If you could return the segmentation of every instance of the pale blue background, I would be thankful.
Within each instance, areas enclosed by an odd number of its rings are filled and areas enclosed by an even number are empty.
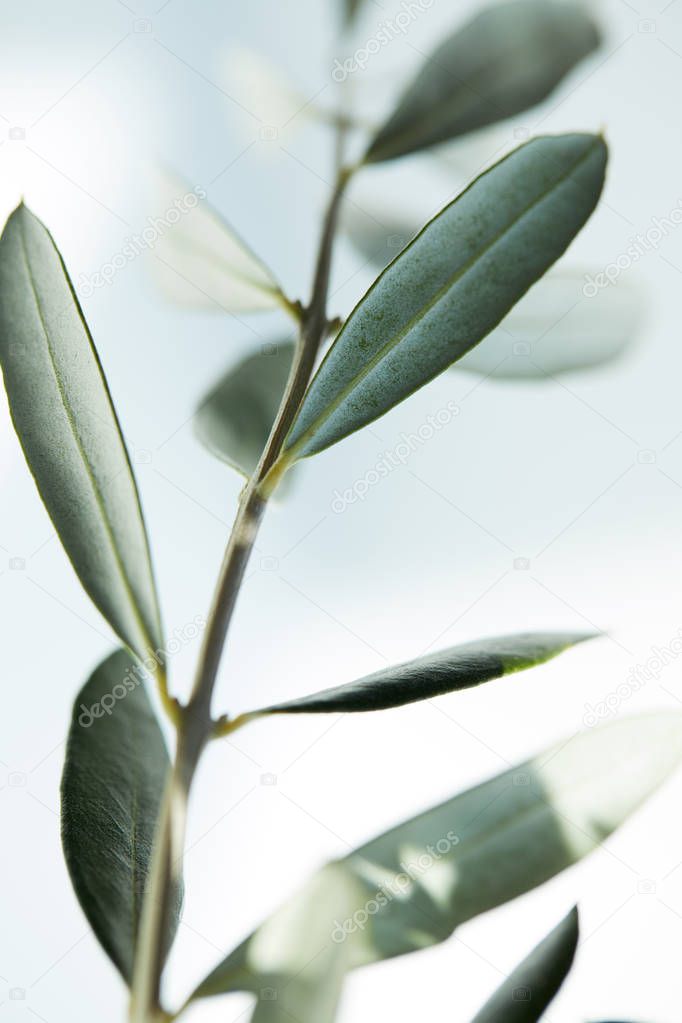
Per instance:
[[[581,728],[586,703],[603,699],[682,628],[682,432],[680,328],[682,229],[622,278],[647,288],[650,311],[637,350],[617,367],[540,386],[505,386],[447,374],[376,425],[304,467],[288,502],[269,513],[242,598],[216,696],[218,707],[233,710],[334,684],[431,648],[486,634],[530,628],[608,628],[612,636],[549,666],[469,693],[378,716],[264,723],[211,750],[199,777],[189,831],[186,909],[168,985],[174,1002],[316,865],[386,826]],[[145,182],[150,168],[170,164],[198,185],[272,266],[292,295],[306,294],[330,164],[329,135],[300,115],[271,142],[259,137],[260,122],[232,101],[231,55],[244,46],[264,53],[294,76],[305,97],[332,103],[332,1],[150,4],[25,1],[5,8],[0,46],[0,200],[4,216],[22,193],[53,230],[74,276],[96,272],[156,210]],[[122,987],[85,925],[60,859],[57,787],[71,700],[89,670],[115,642],[81,590],[49,526],[4,413],[0,451],[0,595],[3,625],[3,709],[0,739],[2,828],[0,1020],[121,1020],[125,1011]],[[682,999],[682,833],[679,826],[680,776],[598,854],[538,893],[471,924],[440,949],[358,974],[347,987],[343,1021],[467,1019],[510,967],[580,897],[585,948],[549,1019],[558,1023],[601,1017],[673,1021]],[[215,314],[177,313],[157,294],[142,258],[84,303],[135,459],[152,540],[168,634],[206,610],[239,487],[238,478],[199,448],[189,423],[196,401],[226,366],[288,327],[278,316],[232,319]],[[576,72],[547,106],[502,129],[503,143],[528,130],[605,129],[613,154],[604,202],[566,261],[604,266],[682,199],[682,2],[605,0],[593,7],[607,29],[604,50]],[[369,118],[445,29],[475,4],[437,1],[357,79],[358,103]],[[372,468],[380,454],[454,398],[462,406],[459,418],[342,516],[331,511],[332,496]],[[466,176],[412,159],[359,183],[427,213],[466,183]],[[334,270],[332,311],[347,312],[372,277],[343,241]],[[682,665],[674,664],[621,708],[626,713],[682,700]],[[237,1020],[248,1002],[239,996],[197,1007],[195,1020]],[[364,43],[401,5],[369,2],[356,41]],[[174,659],[174,687],[186,690],[197,651],[194,643]],[[640,450],[655,452],[654,463],[637,462]],[[517,557],[530,558],[529,571],[514,570]]]

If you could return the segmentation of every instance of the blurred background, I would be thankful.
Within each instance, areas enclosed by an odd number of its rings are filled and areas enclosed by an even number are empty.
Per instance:
[[[398,821],[594,723],[607,704],[609,718],[682,701],[682,432],[680,327],[682,170],[682,1],[603,0],[590,6],[604,33],[602,48],[573,72],[544,106],[453,147],[363,172],[349,196],[357,215],[391,212],[424,220],[458,192],[481,167],[533,133],[603,129],[612,152],[604,201],[562,261],[567,272],[599,271],[622,258],[612,289],[632,312],[611,324],[638,337],[621,359],[604,367],[533,381],[503,381],[450,371],[371,427],[301,467],[287,496],[266,516],[222,667],[215,709],[234,711],[331,686],[436,648],[492,634],[531,629],[608,630],[608,636],[543,667],[473,691],[378,715],[277,720],[255,725],[210,749],[198,778],[189,826],[186,907],[166,982],[173,1003],[319,864]],[[88,283],[164,207],[154,189],[154,169],[168,167],[199,188],[272,268],[290,296],[307,298],[319,225],[332,174],[332,136],[313,111],[335,107],[334,59],[361,48],[404,8],[393,0],[368,0],[351,39],[340,42],[334,2],[147,3],[26,0],[5,13],[0,51],[0,202],[4,219],[22,195],[52,231],[77,284],[131,450],[149,526],[168,638],[206,612],[241,481],[197,442],[191,423],[196,404],[230,364],[289,333],[283,315],[229,316],[217,310],[175,309],[156,287],[147,257],[132,259],[103,287]],[[126,1012],[123,988],[92,936],[73,895],[59,849],[58,788],[72,698],[93,666],[114,646],[114,639],[79,587],[40,502],[7,417],[3,394],[0,410],[0,584],[5,695],[0,723],[3,853],[0,1020],[121,1020]],[[475,921],[432,951],[356,973],[345,988],[342,1021],[468,1019],[505,973],[579,900],[584,930],[576,967],[547,1018],[556,1023],[603,1018],[679,1020],[682,941],[682,776],[678,776],[597,854],[535,893]],[[427,52],[481,4],[435,0],[348,82],[354,110],[368,124],[377,121]],[[401,465],[349,504],[337,498],[451,401],[459,413]],[[376,273],[345,237],[338,242],[330,312],[347,314]],[[249,1009],[247,997],[231,996],[193,1008],[190,1019],[236,1021]],[[197,653],[197,641],[174,643],[173,687],[186,692]],[[644,235],[650,243],[638,259],[626,257],[633,238]],[[590,297],[581,296],[580,319],[590,316]]]

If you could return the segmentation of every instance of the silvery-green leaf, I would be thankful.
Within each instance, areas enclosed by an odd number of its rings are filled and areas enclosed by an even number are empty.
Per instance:
[[[593,638],[593,634],[549,633],[525,633],[474,641],[433,653],[403,664],[391,666],[359,680],[276,705],[254,712],[254,716],[270,714],[359,712],[387,709],[465,689],[544,663],[577,643]]]
[[[309,387],[286,441],[277,472],[295,460],[319,452],[379,417],[460,358],[493,329],[528,289],[560,256],[593,211],[603,185],[607,153],[603,139],[589,135],[566,135],[534,139],[491,168],[434,218],[381,275],[351,313]]]
[[[258,352],[249,356],[227,372],[212,391],[204,398],[195,415],[194,424],[197,435],[209,450],[248,477],[255,469],[268,437],[284,392],[294,353],[294,344],[289,341],[266,345]]]
[[[452,139],[500,120],[511,117],[541,102],[555,89],[570,70],[593,51],[600,43],[598,29],[584,8],[578,4],[556,0],[513,0],[486,8],[447,39],[428,57],[424,66],[404,93],[392,115],[373,140],[366,155],[368,161],[375,162],[397,157]]]
[[[545,379],[549,376],[593,368],[615,361],[627,352],[636,340],[641,326],[644,304],[640,291],[626,281],[595,291],[585,291],[586,282],[595,275],[586,268],[582,271],[566,269],[548,273],[514,308],[495,330],[453,367],[497,379],[524,380]]]
[[[150,265],[159,285],[169,300],[179,304],[204,309],[234,313],[259,311],[282,307],[290,312],[292,308],[272,273],[230,226],[210,205],[203,189],[191,187],[181,179],[166,174],[159,175],[155,195],[157,234],[150,257]],[[170,211],[180,210],[179,215],[169,216]]]
[[[476,1015],[472,1023],[537,1023],[560,989],[573,964],[579,936],[579,920],[577,908],[575,906],[564,919],[543,939],[500,986],[489,1000]]]
[[[11,215],[0,241],[0,359],[13,422],[44,503],[83,586],[120,638],[141,657],[163,645],[157,600],[152,574],[147,539],[134,477],[113,405],[89,331],[57,248],[44,226],[23,204]]]
[[[351,969],[431,946],[446,939],[461,924],[539,886],[601,845],[678,767],[682,753],[682,713],[658,712],[621,719],[562,741],[537,756],[397,826],[317,872],[306,885],[229,954],[195,991],[195,999],[241,989],[258,995],[255,1021],[262,1023],[332,1023],[344,976]]]
[[[62,779],[62,842],[68,869],[78,900],[98,940],[127,983],[131,982],[142,903],[146,888],[156,823],[170,762],[165,744],[145,689],[142,670],[126,651],[118,650],[98,666],[75,700]],[[176,892],[167,937],[168,949],[177,928],[183,892]]]

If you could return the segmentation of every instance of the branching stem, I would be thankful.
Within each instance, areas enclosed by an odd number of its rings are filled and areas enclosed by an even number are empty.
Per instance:
[[[343,194],[353,171],[342,167],[343,127],[337,133],[337,178],[323,223],[310,304],[301,311],[300,332],[286,390],[259,464],[241,494],[238,510],[226,549],[204,635],[192,690],[187,705],[176,707],[177,750],[160,815],[136,954],[130,1017],[132,1023],[158,1023],[169,1018],[160,1005],[160,987],[165,955],[164,942],[175,886],[182,874],[185,820],[188,797],[199,760],[209,740],[232,729],[225,718],[213,720],[211,704],[219,666],[241,585],[273,485],[273,473],[264,489],[263,482],[274,467],[312,375],[319,349],[329,330],[327,303],[333,246]]]

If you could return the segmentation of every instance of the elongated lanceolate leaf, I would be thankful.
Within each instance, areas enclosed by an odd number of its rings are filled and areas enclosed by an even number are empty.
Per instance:
[[[445,939],[462,923],[537,887],[599,846],[678,767],[682,753],[682,714],[668,711],[625,718],[565,740],[529,760],[392,829],[316,873],[307,884],[234,950],[195,991],[196,998],[242,989],[258,995],[255,1023],[332,1023],[345,974],[354,968],[427,947]]]
[[[541,664],[577,643],[593,638],[592,634],[530,633],[483,639],[444,650],[407,663],[390,667],[359,680],[255,712],[256,717],[262,714],[321,713],[375,711],[399,706],[476,686],[491,680]]]
[[[264,347],[254,355],[249,356],[227,372],[212,391],[204,398],[195,415],[194,424],[197,435],[209,450],[248,477],[256,467],[273,425],[286,385],[294,354],[294,344],[290,342],[279,342]]]
[[[156,823],[167,774],[170,764],[164,741],[145,690],[141,669],[126,651],[120,650],[102,662],[82,689],[74,705],[62,781],[62,841],[67,865],[78,900],[97,938],[127,983],[131,981],[142,902],[145,893]],[[176,892],[166,945],[170,946],[178,924],[182,893]]]
[[[403,95],[395,111],[371,143],[366,158],[370,163],[395,158],[460,136],[489,124],[515,115],[539,103],[551,93],[571,69],[595,49],[601,41],[596,27],[583,6],[559,0],[514,0],[489,7],[443,42],[430,57]]]
[[[11,215],[0,241],[0,359],[13,422],[43,500],[83,586],[120,638],[141,657],[163,644],[146,534],[134,477],[106,382],[90,335],[66,271],[54,243],[44,226],[23,204]]]
[[[456,361],[487,335],[531,286],[563,252],[593,211],[603,185],[607,153],[603,139],[588,134],[538,138],[522,146],[475,181],[465,192],[438,214],[386,269],[355,308],[312,381],[285,444],[280,467],[324,449],[377,418]]]
[[[573,909],[532,951],[495,992],[491,998],[475,1017],[472,1023],[536,1023],[557,994],[572,966],[579,937],[579,921],[577,907]]]
[[[158,175],[155,206],[161,213],[154,223],[160,225],[150,261],[150,267],[166,297],[177,304],[221,312],[250,312],[284,307],[289,312],[292,308],[271,272],[238,235],[209,204],[204,192],[191,187],[180,179],[168,174]]]

